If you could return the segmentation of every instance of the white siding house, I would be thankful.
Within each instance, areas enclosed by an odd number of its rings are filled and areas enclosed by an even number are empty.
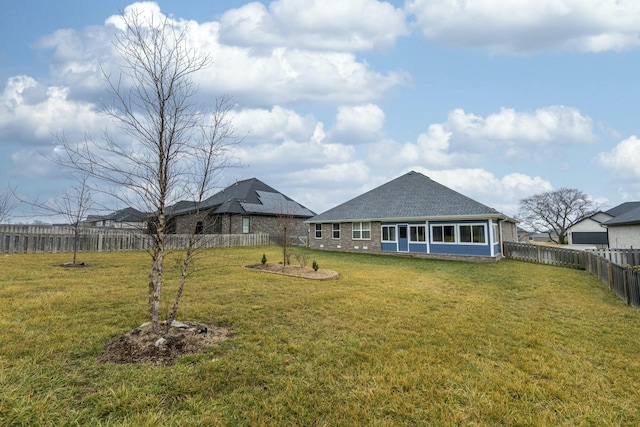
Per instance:
[[[640,208],[632,210],[607,221],[603,224],[607,227],[608,235],[609,247],[617,249],[635,249],[640,248]]]

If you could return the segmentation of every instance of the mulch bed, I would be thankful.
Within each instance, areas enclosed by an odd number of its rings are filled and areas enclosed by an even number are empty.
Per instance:
[[[339,278],[339,275],[336,271],[324,269],[318,269],[316,272],[312,267],[285,266],[281,264],[272,264],[267,263],[263,264],[256,264],[246,265],[243,267],[268,273],[277,274],[307,279],[318,280],[334,280]]]

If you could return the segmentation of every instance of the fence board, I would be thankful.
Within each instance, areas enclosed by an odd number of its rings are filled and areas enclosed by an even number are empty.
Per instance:
[[[60,226],[0,225],[0,253],[66,253],[73,252],[74,244],[74,231],[72,227]],[[100,252],[146,250],[153,247],[153,237],[134,230],[85,228],[78,236],[77,248],[79,253],[86,252]],[[196,247],[203,248],[268,245],[270,241],[270,234],[259,233],[255,234],[211,235],[197,235]],[[170,250],[178,250],[186,247],[189,235],[167,235],[166,242],[166,248]]]
[[[592,252],[602,257],[607,259],[615,264],[623,266],[629,265],[630,266],[635,266],[640,264],[640,249],[616,249],[605,248],[601,249],[589,249],[586,251]]]

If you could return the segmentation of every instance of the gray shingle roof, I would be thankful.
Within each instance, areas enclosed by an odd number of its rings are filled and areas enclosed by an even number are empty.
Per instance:
[[[211,210],[209,214],[252,214],[267,215],[290,214],[297,217],[311,218],[315,213],[274,189],[256,178],[239,181],[229,186],[203,201],[201,210]],[[194,202],[190,202],[182,209],[176,209],[173,214],[186,214],[195,209]]]
[[[637,202],[626,202],[619,205],[613,208],[612,208],[605,212],[606,213],[614,217],[617,217],[633,210],[640,208],[640,202],[636,201]]]
[[[306,221],[310,223],[362,220],[391,220],[429,218],[468,218],[490,217],[507,218],[503,214],[485,205],[446,187],[415,171],[412,171],[312,218]]]
[[[640,223],[640,207],[639,207],[632,210],[617,216],[603,223],[605,226],[616,225],[636,224]]]

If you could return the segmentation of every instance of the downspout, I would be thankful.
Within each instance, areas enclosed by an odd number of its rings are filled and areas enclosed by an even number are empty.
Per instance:
[[[504,249],[503,244],[504,246],[503,237],[503,230],[502,225],[504,221],[507,221],[504,219],[500,220],[498,220],[498,224],[499,236],[498,235],[499,250],[502,257],[504,257]]]

